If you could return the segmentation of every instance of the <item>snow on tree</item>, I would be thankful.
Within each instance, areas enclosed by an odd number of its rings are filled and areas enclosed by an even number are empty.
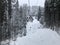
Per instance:
[[[1,29],[0,34],[0,42],[6,40],[6,39],[10,39],[11,38],[10,31],[11,31],[10,28],[11,26],[10,25],[11,13],[11,0],[1,0],[0,3],[1,7],[0,5],[0,31]]]
[[[59,31],[60,23],[60,1],[58,0],[46,0],[45,3],[45,17],[46,27],[49,27],[54,30],[54,29],[54,28],[58,28],[56,29],[55,30],[58,31]]]

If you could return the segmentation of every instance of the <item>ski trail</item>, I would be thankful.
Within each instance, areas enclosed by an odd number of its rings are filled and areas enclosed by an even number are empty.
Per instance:
[[[42,28],[43,26],[38,22],[40,21],[37,21],[34,17],[34,21],[32,22],[28,22],[27,25],[27,35],[23,37],[19,37],[19,35],[16,41],[15,41],[15,45],[60,45],[60,37],[56,32],[51,30],[52,29]],[[12,41],[11,41],[10,45],[14,45],[14,42]],[[39,29],[39,27],[40,27],[40,28]]]

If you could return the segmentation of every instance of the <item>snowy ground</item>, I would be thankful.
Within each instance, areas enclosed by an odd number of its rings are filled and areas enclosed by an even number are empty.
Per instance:
[[[17,41],[16,39],[15,44],[14,43],[14,41],[11,41],[10,44],[11,45],[60,45],[60,37],[56,32],[51,30],[52,29],[43,28],[43,26],[38,22],[40,21],[37,21],[34,17],[34,21],[32,22],[28,22],[27,25],[27,36],[21,37],[18,36]]]

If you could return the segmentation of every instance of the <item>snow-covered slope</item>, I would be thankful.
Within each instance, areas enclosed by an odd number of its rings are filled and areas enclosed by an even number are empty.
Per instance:
[[[51,30],[52,29],[42,28],[42,25],[38,22],[40,21],[37,21],[34,17],[34,21],[32,22],[28,22],[27,25],[27,36],[23,37],[19,37],[19,35],[16,41],[15,40],[15,45],[60,45],[60,37],[56,32]],[[10,41],[12,42],[9,44],[14,45],[14,41]],[[39,27],[40,27],[40,28],[39,29]]]
[[[38,21],[34,18],[33,17],[34,21],[32,22],[28,22],[26,26],[27,28],[27,35],[31,34],[31,35],[35,33],[37,30],[38,32],[39,27],[41,29],[43,26],[38,22],[40,21]]]

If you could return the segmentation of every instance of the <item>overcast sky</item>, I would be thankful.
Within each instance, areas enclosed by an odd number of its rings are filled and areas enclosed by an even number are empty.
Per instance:
[[[30,6],[35,6],[35,5],[39,6],[40,5],[42,7],[44,7],[44,4],[45,0],[29,0],[30,2]],[[28,4],[29,6],[28,0],[19,0],[19,5]]]

